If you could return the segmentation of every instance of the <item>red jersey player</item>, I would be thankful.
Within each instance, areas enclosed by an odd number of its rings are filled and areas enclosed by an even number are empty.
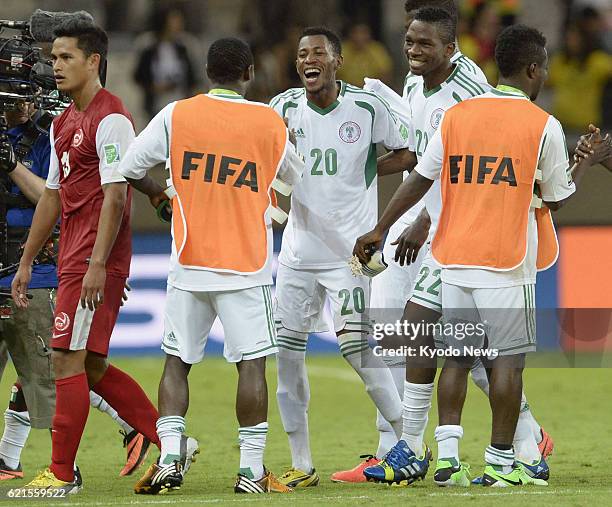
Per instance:
[[[52,464],[30,484],[29,488],[58,489],[71,493],[79,489],[72,468],[88,414],[90,388],[103,397],[125,421],[159,446],[155,425],[158,413],[138,384],[130,376],[106,362],[110,337],[117,317],[131,256],[130,217],[130,195],[126,181],[117,171],[118,164],[135,134],[131,118],[119,99],[102,88],[98,72],[107,54],[108,38],[101,28],[80,20],[68,20],[56,30],[52,53],[54,72],[58,88],[71,96],[73,102],[53,123],[51,131],[51,160],[46,187],[36,209],[31,230],[12,287],[13,298],[18,307],[27,308],[26,290],[31,277],[32,261],[49,236],[61,213],[60,251],[58,264],[59,284],[52,341],[56,391],[56,405],[52,433]]]

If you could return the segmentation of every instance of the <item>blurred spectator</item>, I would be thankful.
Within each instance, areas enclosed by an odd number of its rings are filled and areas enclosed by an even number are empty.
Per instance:
[[[195,74],[195,69],[189,49],[188,37],[184,31],[184,17],[180,10],[174,7],[157,9],[152,16],[153,40],[143,48],[137,58],[137,62],[133,77],[136,83],[144,90],[144,108],[150,119],[170,102],[187,97],[193,93],[197,80]]]
[[[603,116],[603,100],[604,90],[612,78],[612,56],[600,48],[600,34],[596,29],[590,12],[586,24],[584,17],[579,16],[576,22],[568,27],[565,33],[564,48],[550,59],[548,84],[553,87],[553,113],[568,130],[583,131],[589,123],[602,124]]]
[[[460,33],[458,39],[461,50],[464,54],[476,62],[485,74],[489,83],[493,84],[497,84],[497,68],[494,57],[496,40],[498,35],[503,28],[502,21],[498,12],[496,4],[492,2],[481,1],[475,4],[467,13],[469,17],[468,23],[460,25],[462,29],[467,28],[467,32]]]
[[[356,86],[362,87],[364,83],[364,77],[377,78],[389,84],[391,83],[393,67],[392,59],[383,44],[372,39],[371,31],[368,25],[360,23],[350,27],[348,39],[343,42],[343,50],[344,62],[337,74],[340,79]]]
[[[269,49],[267,44],[261,43],[252,43],[251,48],[254,56],[255,76],[253,83],[249,87],[246,97],[250,100],[262,102],[266,103],[282,89],[278,84],[279,69],[278,62],[273,52]],[[295,73],[295,65],[291,70]]]
[[[297,50],[300,36],[303,30],[301,26],[295,25],[289,25],[285,30],[284,37],[282,41],[274,46],[272,51],[277,63],[277,74],[276,78],[277,88],[272,95],[286,89],[296,87],[301,87],[302,84],[297,73],[296,66]]]

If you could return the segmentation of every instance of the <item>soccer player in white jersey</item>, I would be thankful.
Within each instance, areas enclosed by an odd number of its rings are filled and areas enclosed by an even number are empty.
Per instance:
[[[371,308],[377,309],[385,322],[394,322],[401,319],[404,307],[409,299],[427,249],[421,248],[432,235],[430,219],[423,200],[393,225],[386,240],[383,251],[385,259],[390,267],[372,280]],[[330,479],[336,482],[365,482],[364,467],[375,465],[384,456],[397,441],[393,428],[377,410],[376,426],[379,433],[379,442],[375,455],[366,454],[362,456],[364,460],[351,469],[335,472]],[[410,107],[407,100],[409,93],[416,88],[423,86],[423,76],[409,71],[405,79],[401,97],[381,82],[366,78],[364,89],[377,93],[387,101],[400,120],[404,121],[406,126],[410,126]],[[456,21],[458,17],[458,10],[454,0],[407,0],[404,6],[406,13],[406,30],[408,28],[419,8],[430,6],[445,9]],[[488,87],[485,75],[473,61],[461,53],[455,40],[455,53],[450,57],[451,62],[459,67],[468,80],[482,87]],[[384,356],[384,360],[391,370],[396,387],[401,397],[403,397],[405,380],[405,361],[403,357],[399,358]],[[411,245],[407,256],[410,262],[403,266],[395,259],[395,251],[400,241],[405,245]],[[484,371],[476,370],[477,376],[473,377],[480,385],[489,386]],[[403,178],[408,176],[408,171],[404,171]],[[421,149],[425,146],[422,139]]]
[[[416,168],[398,190],[375,229],[357,240],[354,252],[363,262],[368,260],[363,247],[378,246],[390,225],[423,196],[442,172],[444,194],[440,226],[433,243],[433,254],[443,265],[441,280],[444,309],[461,310],[464,321],[472,321],[475,310],[487,325],[486,337],[481,335],[480,344],[498,350],[498,355],[488,361],[491,372],[490,404],[493,411],[491,441],[485,452],[486,467],[481,483],[488,486],[547,485],[539,476],[542,471],[541,463],[523,463],[512,445],[519,413],[525,352],[536,350],[533,323],[533,291],[537,267],[545,269],[554,263],[558,251],[547,208],[558,210],[575,190],[571,174],[577,183],[589,165],[597,162],[597,156],[570,169],[562,128],[557,120],[529,102],[537,97],[546,77],[547,60],[544,37],[535,30],[517,24],[501,33],[497,41],[496,56],[502,79],[498,88],[449,109]],[[463,433],[460,421],[466,389],[467,372],[473,359],[464,352],[446,361],[438,387],[440,425],[436,430],[439,452],[435,481],[441,485],[469,485],[458,451],[458,443]],[[363,472],[389,482],[403,477],[411,481],[422,477],[423,464],[407,445],[404,436],[380,464]],[[512,217],[505,230],[518,232],[513,236],[493,234],[478,220],[494,210],[499,216],[489,222],[496,231],[502,214]],[[494,176],[485,181],[490,153],[503,153]],[[471,199],[463,199],[462,208],[457,206],[457,188],[471,192]],[[478,178],[471,176],[471,162],[479,155]],[[532,199],[534,183],[540,188],[541,199]],[[452,373],[452,383],[445,377],[453,367],[462,374]],[[459,158],[467,161],[460,170],[456,169]],[[539,214],[534,210],[543,201],[546,206]],[[492,250],[496,252],[486,261],[480,260]],[[498,190],[497,198],[486,200]],[[419,42],[409,35],[413,46]],[[466,308],[470,310],[471,317],[465,317]],[[501,314],[491,308],[505,309]],[[464,254],[466,260],[455,261]],[[458,152],[472,155],[458,156]]]
[[[398,220],[390,230],[384,249],[389,268],[373,280],[372,308],[385,310],[379,312],[388,321],[395,321],[402,316],[402,309],[406,305],[402,320],[410,322],[436,323],[441,315],[440,272],[426,249],[421,248],[426,241],[428,245],[436,229],[440,206],[439,188],[435,184],[425,198]],[[406,55],[411,64],[411,70],[406,79],[403,92],[403,102],[389,89],[375,82],[375,89],[393,105],[400,118],[405,118],[410,130],[411,147],[418,159],[422,156],[428,142],[436,131],[445,110],[459,102],[490,89],[481,70],[456,49],[456,37],[454,52],[450,58],[442,55],[443,43],[439,41],[437,62],[431,58],[419,67],[419,60],[426,60],[420,49],[413,73],[408,41],[405,46]],[[426,357],[415,357],[406,363],[403,358],[386,358],[404,405],[404,429],[411,445],[423,450],[423,435],[426,429],[436,371],[436,361]],[[536,461],[541,453],[546,456],[552,452],[552,440],[541,428],[531,413],[527,400],[523,397],[516,444],[526,462]],[[336,472],[331,479],[341,482],[361,482],[366,479],[362,472],[366,467],[376,465],[395,443],[395,436],[389,425],[378,412],[379,447],[375,456],[371,456],[351,470]],[[456,24],[458,14],[454,2],[447,0],[438,1],[408,0],[406,6],[408,28],[417,15],[416,7],[434,5],[436,10],[443,9],[448,14],[447,25]],[[472,370],[472,380],[488,395],[489,384],[483,364],[478,360]],[[414,337],[413,346],[433,347],[433,336],[420,334]],[[424,44],[423,54],[434,41],[430,40]],[[440,75],[438,66],[445,70]]]
[[[280,480],[292,487],[317,485],[319,478],[314,469],[309,444],[307,411],[309,399],[309,389],[305,363],[305,355],[308,333],[327,330],[322,318],[325,299],[329,301],[341,353],[363,380],[367,392],[377,407],[394,428],[397,439],[401,431],[401,400],[394,386],[390,371],[368,346],[367,335],[371,328],[368,314],[370,282],[363,277],[353,277],[347,264],[355,235],[375,223],[377,215],[377,176],[401,171],[415,163],[407,149],[408,137],[406,128],[398,122],[384,101],[374,94],[335,80],[336,71],[342,63],[341,46],[338,36],[326,28],[314,27],[305,29],[299,43],[296,66],[305,88],[290,89],[274,98],[270,104],[286,121],[296,137],[298,151],[306,157],[306,169],[302,181],[294,187],[288,223],[284,232],[276,283],[276,310],[278,345],[278,405],[291,448],[292,466]],[[377,164],[376,143],[381,143],[391,151]]]

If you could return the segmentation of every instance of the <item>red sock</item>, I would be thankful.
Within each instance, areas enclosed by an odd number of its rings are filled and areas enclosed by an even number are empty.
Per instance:
[[[156,445],[160,446],[159,440],[156,430],[156,422],[159,416],[157,411],[137,382],[124,372],[113,366],[109,365],[102,379],[93,387],[94,391],[107,401],[117,412],[121,418]]]
[[[56,478],[63,481],[70,482],[74,480],[74,463],[76,455],[89,412],[89,390],[86,373],[82,373],[55,381],[56,391],[56,408],[52,423],[52,463],[50,467]]]

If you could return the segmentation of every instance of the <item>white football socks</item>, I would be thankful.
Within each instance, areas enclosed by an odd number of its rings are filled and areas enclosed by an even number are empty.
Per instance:
[[[459,463],[459,441],[463,436],[463,428],[459,425],[442,425],[435,428],[435,439],[438,444],[438,459],[449,458],[455,458]]]
[[[428,413],[431,407],[434,385],[434,383],[426,384],[416,384],[405,381],[404,385],[403,408],[403,427],[402,440],[406,441],[411,450],[419,457],[423,455],[424,451],[423,437],[428,423]]]
[[[0,456],[8,467],[14,469],[19,466],[21,453],[26,442],[31,428],[30,424],[29,411],[18,412],[8,409],[4,412],[5,425],[4,432],[0,444]]]
[[[376,452],[376,457],[381,460],[387,453],[397,442],[397,437],[393,428],[377,409],[377,413],[376,426],[379,433],[379,439],[378,448]],[[405,371],[405,365],[399,366],[396,365],[397,359],[391,362],[386,360],[383,358],[389,369],[393,378],[394,383],[401,398],[404,393]],[[403,357],[401,362],[404,362]]]
[[[180,460],[180,447],[181,437],[185,430],[185,418],[177,415],[178,416],[163,416],[158,419],[156,423],[157,433],[160,439],[161,449],[161,455],[159,461],[159,465],[165,465],[170,464],[174,461]]]
[[[517,425],[513,441],[516,456],[519,460],[529,464],[532,464],[539,461],[541,456],[532,428],[532,423],[533,417],[529,410],[528,405],[521,404],[521,411],[518,418]]]
[[[308,416],[308,408],[310,397],[310,392],[305,360],[307,334],[291,331],[280,326],[277,330],[278,349],[277,360],[278,383],[277,390],[277,400],[283,426],[288,436],[292,459],[292,467],[309,474],[313,467],[309,439]]]
[[[268,429],[268,422],[263,422],[253,426],[239,428],[240,462],[240,473],[256,481],[262,478],[264,474],[264,470],[263,459]]]
[[[366,336],[360,333],[345,333],[338,336],[341,353],[361,378],[365,385],[366,391],[384,418],[389,422],[393,429],[397,440],[402,435],[402,408],[401,399],[395,386],[392,374],[381,358],[374,355],[368,344]]]
[[[119,416],[116,410],[107,403],[100,395],[96,393],[92,390],[90,390],[90,404],[91,406],[108,415],[128,434],[134,429]]]
[[[489,445],[485,451],[484,457],[487,464],[493,465],[497,465],[502,467],[502,473],[507,474],[511,472],[515,461],[515,455],[513,449],[507,450],[501,450],[496,448]]]

